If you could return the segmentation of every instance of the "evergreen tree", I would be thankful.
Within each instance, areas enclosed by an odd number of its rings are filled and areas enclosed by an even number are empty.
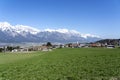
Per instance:
[[[51,42],[47,42],[46,46],[50,47],[51,46],[52,46]]]

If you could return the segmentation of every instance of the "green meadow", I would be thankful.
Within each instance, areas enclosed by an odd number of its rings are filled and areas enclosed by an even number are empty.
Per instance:
[[[56,49],[52,51],[48,52],[43,52],[39,51],[31,53],[0,53],[0,80],[120,80],[120,49],[114,49],[96,48],[65,48],[63,49]]]

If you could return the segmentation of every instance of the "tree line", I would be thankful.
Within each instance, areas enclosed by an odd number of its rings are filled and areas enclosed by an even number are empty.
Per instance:
[[[20,46],[5,46],[1,48],[0,47],[0,52],[9,51],[11,51],[15,49],[20,49]]]

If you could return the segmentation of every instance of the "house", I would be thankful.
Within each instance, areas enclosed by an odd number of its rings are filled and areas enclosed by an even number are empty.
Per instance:
[[[10,52],[28,52],[29,51],[28,48],[21,48],[17,49],[14,49]]]
[[[115,48],[115,46],[113,45],[107,45],[107,48]]]
[[[41,46],[41,51],[52,51],[52,47],[45,46]]]
[[[79,48],[80,44],[76,43],[74,43],[70,46],[73,48]]]
[[[19,52],[17,51],[19,50],[15,49],[10,52]]]
[[[64,44],[60,44],[59,48],[64,48],[65,47]]]
[[[102,47],[102,44],[100,43],[90,43],[89,46],[92,47]]]
[[[32,49],[34,51],[40,51],[41,50],[41,46],[33,46]]]
[[[87,45],[84,43],[80,43],[79,47],[85,47]]]
[[[52,47],[53,49],[60,48],[60,45],[52,45]]]
[[[97,47],[97,44],[96,43],[92,43],[88,46],[93,47]]]

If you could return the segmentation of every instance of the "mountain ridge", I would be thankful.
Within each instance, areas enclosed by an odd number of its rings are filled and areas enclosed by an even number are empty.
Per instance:
[[[49,29],[41,30],[28,26],[20,25],[16,25],[14,26],[7,22],[0,22],[0,42],[44,42],[48,41],[55,42],[74,42],[78,41],[85,42],[95,41],[100,39],[100,37],[95,35],[87,34],[82,34],[79,32],[75,30],[61,29]]]

